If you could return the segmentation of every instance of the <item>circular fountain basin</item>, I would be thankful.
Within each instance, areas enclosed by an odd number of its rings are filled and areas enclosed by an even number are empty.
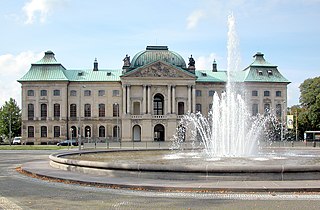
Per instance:
[[[279,148],[264,150],[262,154],[252,157],[238,158],[240,157],[216,158],[204,158],[203,153],[199,151],[143,150],[127,150],[95,151],[81,151],[55,154],[50,156],[50,163],[52,167],[59,168],[65,170],[76,171],[84,173],[103,175],[111,177],[132,177],[148,179],[179,180],[234,180],[239,181],[294,180],[315,180],[320,178],[320,158],[318,150],[307,149],[287,149]]]

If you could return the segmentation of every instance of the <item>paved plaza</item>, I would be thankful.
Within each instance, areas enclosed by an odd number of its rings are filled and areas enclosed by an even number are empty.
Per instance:
[[[56,151],[0,151],[0,209],[317,209],[320,204],[320,193],[304,192],[289,192],[285,193],[275,192],[233,192],[213,192],[209,193],[201,192],[173,192],[143,191],[92,186],[88,185],[72,184],[47,180],[43,180],[24,175],[16,171],[16,168],[26,163],[48,160],[48,155]]]

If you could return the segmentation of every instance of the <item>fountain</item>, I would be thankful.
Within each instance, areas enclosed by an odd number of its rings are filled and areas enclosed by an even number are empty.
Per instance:
[[[184,116],[181,121],[178,130],[178,134],[175,136],[173,148],[178,149],[183,142],[183,139],[187,136],[192,139],[196,139],[202,143],[206,155],[210,157],[240,157],[256,155],[258,144],[258,140],[264,124],[266,120],[260,116],[252,118],[247,109],[246,104],[241,95],[236,93],[235,89],[236,89],[233,77],[233,72],[237,71],[240,59],[238,47],[239,44],[235,27],[235,20],[233,14],[228,15],[228,42],[227,47],[228,51],[227,68],[227,76],[228,80],[226,86],[226,91],[222,93],[220,99],[216,91],[213,98],[212,108],[207,117],[204,116],[200,113],[190,113]],[[183,134],[184,130],[188,130],[190,134]],[[237,88],[239,90],[239,84]]]
[[[275,181],[292,180],[314,180],[319,178],[320,168],[317,164],[320,160],[316,150],[305,149],[275,148],[270,148],[259,150],[259,137],[264,125],[268,119],[262,116],[252,119],[240,94],[233,90],[240,88],[233,81],[233,75],[231,70],[236,70],[239,62],[238,49],[238,39],[236,38],[234,18],[232,14],[228,18],[228,80],[225,92],[221,94],[221,98],[214,93],[212,109],[206,118],[199,113],[190,113],[183,117],[174,141],[173,150],[127,150],[95,151],[81,151],[56,154],[50,156],[52,167],[91,174],[97,174],[119,179],[123,177],[136,179],[139,187],[143,185],[141,180],[157,180],[153,182],[159,187],[162,183],[170,184],[172,180],[181,181],[181,185],[190,190],[192,185],[199,189],[202,185],[207,187],[208,181],[262,181],[271,180]],[[204,150],[189,150],[181,152],[176,150],[182,146],[185,136],[190,136],[200,143]]]

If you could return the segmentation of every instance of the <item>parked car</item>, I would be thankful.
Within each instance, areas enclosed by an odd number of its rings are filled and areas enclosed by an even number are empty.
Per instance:
[[[21,144],[21,138],[23,137],[14,137],[12,144],[19,145]]]
[[[71,143],[73,147],[74,146],[78,146],[78,142],[75,140],[65,140],[56,144],[58,145],[56,146],[68,146],[69,144],[69,147]]]

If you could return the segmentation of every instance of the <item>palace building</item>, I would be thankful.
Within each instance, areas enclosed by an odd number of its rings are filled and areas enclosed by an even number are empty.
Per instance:
[[[197,69],[192,54],[187,63],[178,53],[169,50],[167,46],[147,46],[145,50],[138,53],[131,60],[128,55],[123,59],[124,63],[122,69],[99,69],[97,60],[94,61],[92,69],[67,69],[55,59],[53,51],[47,51],[41,60],[32,64],[28,72],[19,81],[22,86],[22,137],[25,142],[40,144],[52,143],[67,139],[82,137],[93,139],[98,142],[113,141],[169,141],[175,133],[179,121],[183,115],[189,112],[201,112],[206,115],[212,106],[212,98],[215,93],[221,94],[225,90],[227,79],[227,72],[218,70],[215,60],[211,69]],[[285,119],[288,80],[281,75],[276,65],[272,65],[265,60],[263,54],[258,52],[254,56],[253,62],[245,69],[234,73],[235,82],[246,88],[238,88],[239,92],[244,98],[252,115],[261,114],[272,111],[281,119]]]

